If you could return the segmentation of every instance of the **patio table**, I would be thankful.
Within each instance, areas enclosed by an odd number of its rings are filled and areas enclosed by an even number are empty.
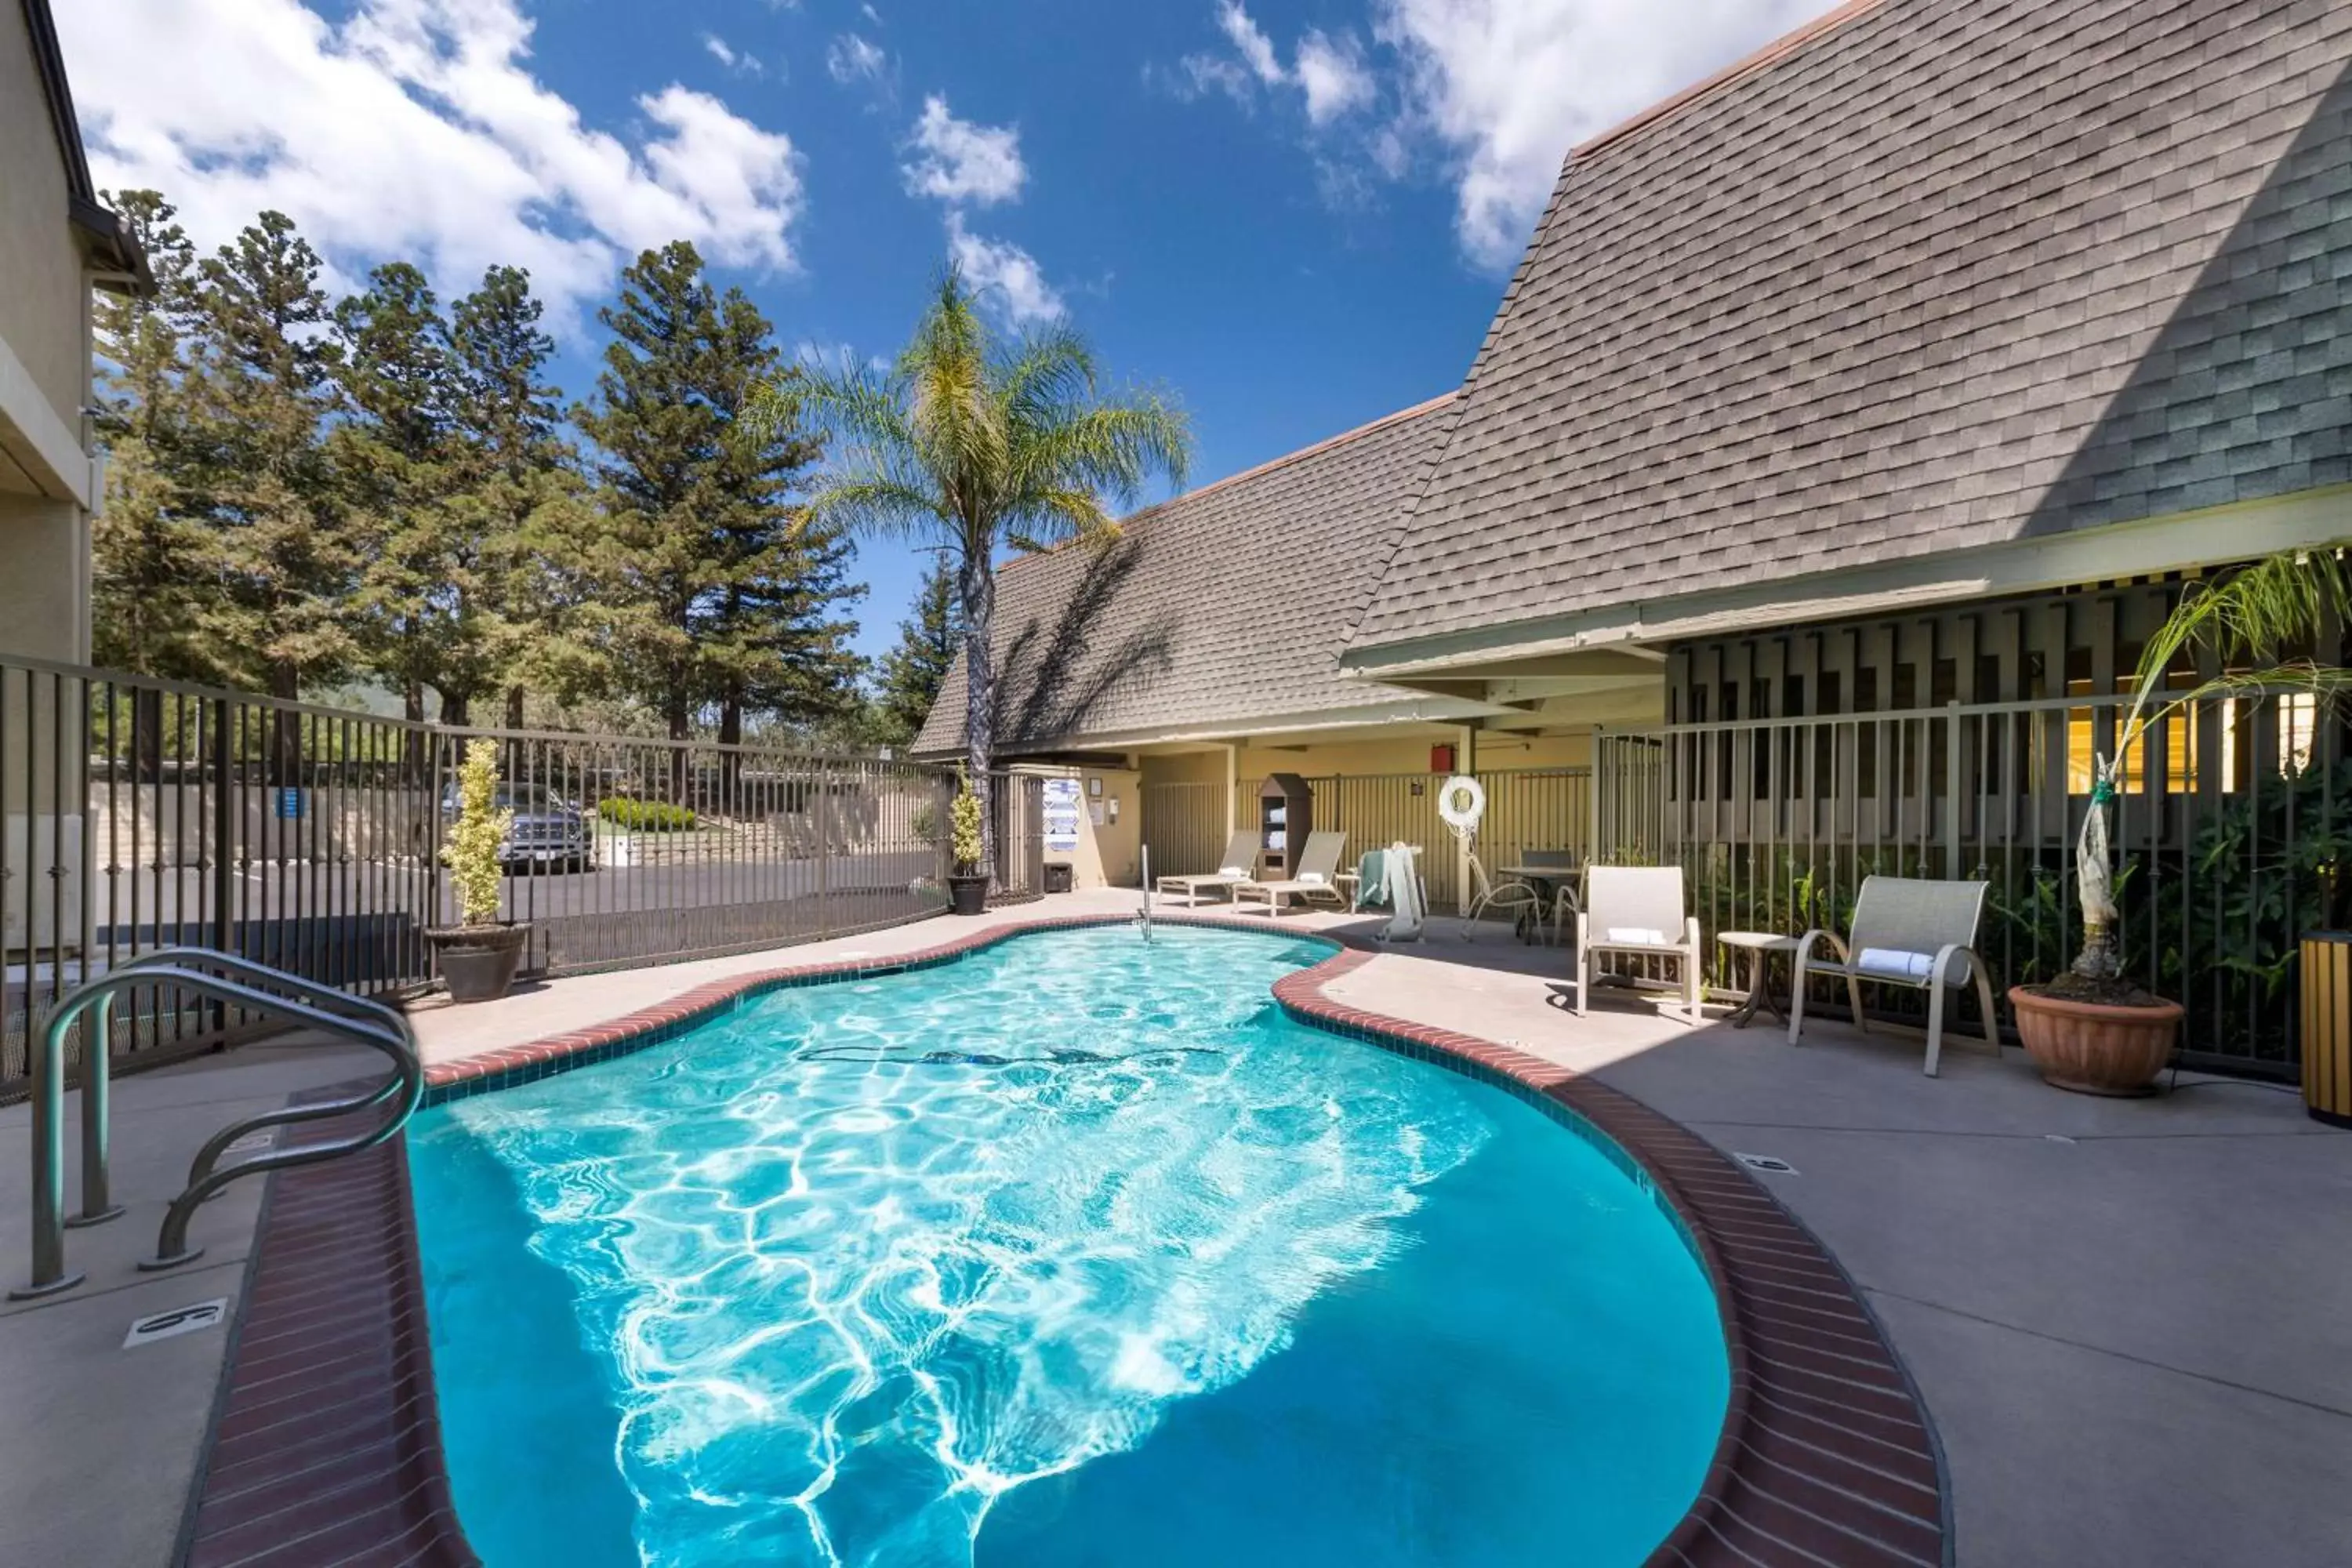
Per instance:
[[[1785,1025],[1789,1015],[1770,992],[1768,983],[1771,956],[1776,953],[1793,954],[1801,945],[1799,938],[1779,933],[1736,931],[1718,932],[1717,941],[1726,947],[1747,952],[1750,956],[1750,984],[1744,1002],[1727,1016],[1734,1027],[1745,1027],[1751,1022],[1759,1007],[1767,1007]]]

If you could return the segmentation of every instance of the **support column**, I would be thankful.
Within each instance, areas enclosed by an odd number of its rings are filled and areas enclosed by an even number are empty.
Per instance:
[[[1225,759],[1225,805],[1227,821],[1224,826],[1224,832],[1228,837],[1240,826],[1238,816],[1238,745],[1225,742],[1223,747]]]

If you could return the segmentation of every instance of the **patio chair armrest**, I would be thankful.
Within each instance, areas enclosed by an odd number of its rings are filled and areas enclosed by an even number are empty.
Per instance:
[[[1962,958],[1980,970],[1983,963],[1971,947],[1958,943],[1947,943],[1938,950],[1932,963],[1929,976],[1931,984],[1955,985],[1966,984],[1966,975],[1957,979],[1948,978],[1948,968],[1956,958]]]
[[[1814,967],[1830,968],[1828,964],[1817,964],[1814,955],[1817,944],[1826,942],[1835,952],[1839,960],[1837,970],[1843,973],[1851,966],[1845,944],[1834,933],[1822,927],[1807,931],[1801,940],[1792,960],[1792,984],[1801,984],[1806,974]]]
[[[1589,916],[1581,908],[1575,910],[1575,924],[1576,946],[1580,952],[1589,950]]]
[[[1702,952],[1700,922],[1696,915],[1687,915],[1685,919],[1684,929],[1684,945],[1686,952],[1696,960]]]

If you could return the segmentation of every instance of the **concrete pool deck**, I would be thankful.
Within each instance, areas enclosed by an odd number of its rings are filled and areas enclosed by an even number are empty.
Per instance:
[[[1444,920],[1425,944],[1379,953],[1328,984],[1334,1002],[1511,1045],[1630,1093],[1728,1152],[1777,1155],[1795,1171],[1759,1178],[1842,1259],[1908,1365],[1942,1436],[1960,1563],[2341,1563],[2352,1558],[2352,1139],[2309,1123],[2294,1096],[2253,1085],[2200,1084],[2156,1101],[2101,1102],[2048,1090],[2018,1058],[1948,1049],[1940,1079],[1922,1077],[1915,1037],[1868,1037],[1826,1024],[1793,1051],[1777,1028],[1682,1027],[1635,997],[1602,997],[1581,1020],[1564,1010],[1559,952],[1519,947],[1496,928],[1465,943]],[[51,1442],[0,1470],[0,1563],[160,1563],[170,1560],[185,1485],[209,1415],[227,1336],[207,1331],[126,1352],[116,1348],[134,1315],[239,1291],[257,1195],[207,1205],[205,1276],[131,1274],[183,1152],[243,1105],[351,1075],[357,1065],[273,1044],[124,1081],[117,1128],[118,1184],[135,1204],[131,1219],[68,1237],[89,1286],[0,1318],[0,1394]],[[419,1006],[413,1015],[428,1059],[437,1064],[598,1024],[719,978],[803,963],[909,952],[987,926],[1132,910],[1132,895],[1071,895],[967,921],[940,921],[736,958],[567,979],[482,1007]],[[0,1261],[23,1268],[24,1110],[0,1111],[0,1161],[17,1173],[0,1216]],[[150,1478],[141,1488],[73,1483],[110,1473]],[[1285,919],[1293,930],[1351,924],[1328,915]]]

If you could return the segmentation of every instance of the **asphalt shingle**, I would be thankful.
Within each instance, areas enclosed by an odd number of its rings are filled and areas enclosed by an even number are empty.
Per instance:
[[[1097,737],[1229,725],[1373,704],[1412,695],[1340,674],[1336,664],[1348,617],[1379,561],[1373,546],[1424,477],[1457,395],[1454,393],[1136,514],[1107,547],[1073,544],[1010,563],[1000,571],[992,641],[998,672],[996,745],[1000,754],[1083,747]],[[912,750],[940,755],[961,748],[966,702],[964,661],[958,658]]]
[[[1486,631],[1606,606],[2290,493],[2333,475],[2340,392],[2352,364],[2352,291],[2342,288],[2352,186],[2352,8],[2334,0],[1883,0],[1859,7],[1656,118],[1573,153],[1471,374],[1444,451],[1380,548],[1386,559],[1350,620],[1360,655],[1435,635]]]

